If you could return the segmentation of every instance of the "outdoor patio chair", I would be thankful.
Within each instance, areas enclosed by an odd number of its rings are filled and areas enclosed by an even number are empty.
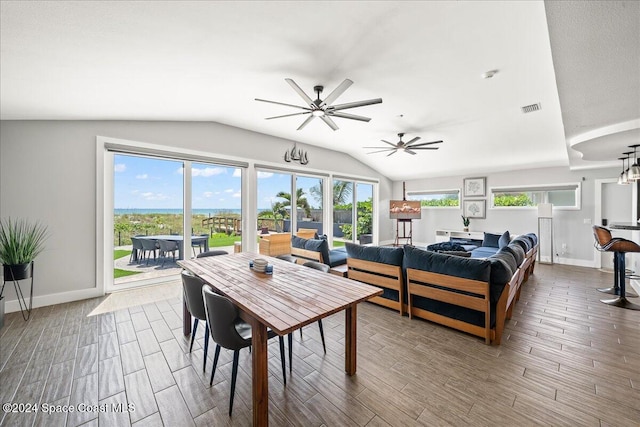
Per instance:
[[[201,241],[194,242],[192,241],[191,245],[194,257],[195,256],[197,256],[195,250],[195,248],[199,248],[199,253],[202,253],[205,248],[205,241],[201,240]],[[205,233],[200,235],[200,237],[209,237],[209,233]]]
[[[153,254],[154,264],[156,261],[156,250],[158,249],[156,240],[146,239],[141,239],[140,241],[142,245],[142,255],[144,260],[146,257],[146,265],[148,265],[149,260],[150,256],[146,254],[148,253],[146,252],[152,252]]]
[[[162,262],[161,267],[163,267],[166,260],[168,256],[168,253],[171,253],[173,261],[175,262],[175,254],[179,249],[178,242],[174,241],[164,240],[158,240],[159,247],[160,253],[159,251],[159,256],[163,259]]]
[[[228,255],[228,252],[223,250],[211,250],[209,251],[203,252],[197,255],[196,258],[202,258],[211,256]]]
[[[143,249],[143,248],[141,240],[136,237],[131,237],[132,245],[132,250],[129,262],[136,261],[138,260],[140,256]]]
[[[227,298],[214,292],[208,285],[201,287],[205,304],[207,321],[212,339],[217,343],[210,382],[212,386],[221,347],[234,351],[233,358],[229,412],[230,417],[232,413],[240,350],[251,345],[252,335],[251,326],[239,318],[238,308]],[[286,373],[283,337],[279,337],[280,353],[284,383],[286,386]],[[268,339],[278,336],[271,330],[267,330]]]

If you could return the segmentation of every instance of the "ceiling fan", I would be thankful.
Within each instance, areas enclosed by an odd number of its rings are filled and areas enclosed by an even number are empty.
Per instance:
[[[367,122],[371,120],[370,118],[342,112],[342,110],[380,103],[383,102],[381,98],[367,100],[334,105],[332,105],[334,101],[352,85],[353,81],[346,79],[323,100],[319,99],[324,87],[319,85],[314,87],[317,99],[313,100],[290,78],[284,79],[304,101],[307,106],[301,106],[279,102],[256,98],[254,99],[258,101],[281,105],[297,108],[305,111],[301,112],[265,118],[268,120],[299,115],[310,115],[306,119],[296,130],[301,130],[316,117],[320,117],[328,126],[335,131],[338,127],[331,117],[343,118]]]
[[[398,150],[402,150],[407,153],[414,155],[417,154],[414,150],[436,150],[440,147],[426,147],[429,145],[438,144],[443,142],[442,140],[415,144],[421,137],[415,137],[409,141],[405,142],[401,140],[403,139],[404,133],[398,133],[399,140],[396,144],[392,143],[385,140],[380,140],[390,146],[390,147],[383,146],[365,147],[362,148],[378,148],[382,150],[380,150],[371,152],[366,154],[371,154],[383,152],[389,152],[388,156],[395,154]]]

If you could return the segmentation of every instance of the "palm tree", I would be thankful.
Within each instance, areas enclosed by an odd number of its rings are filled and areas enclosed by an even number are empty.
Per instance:
[[[333,206],[344,204],[351,201],[351,196],[353,188],[353,183],[348,181],[334,181],[333,186],[333,191],[332,195],[333,199]],[[323,200],[323,189],[322,180],[319,180],[318,184],[310,188],[309,190],[312,196],[317,200]]]
[[[296,203],[298,208],[302,208],[305,212],[305,216],[309,217],[311,213],[311,209],[307,199],[304,195],[304,192],[302,188],[298,188],[296,192]],[[291,194],[283,191],[277,193],[276,197],[285,199],[285,202],[281,202],[282,206],[291,206],[291,201],[292,197]]]

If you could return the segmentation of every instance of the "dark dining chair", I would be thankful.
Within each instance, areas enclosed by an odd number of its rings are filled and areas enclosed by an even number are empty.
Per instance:
[[[183,286],[183,295],[185,303],[189,311],[194,318],[189,351],[191,353],[196,334],[199,321],[205,321],[204,349],[203,366],[203,371],[205,371],[206,367],[209,339],[210,336],[202,290],[205,283],[202,279],[194,275],[188,271],[184,270],[181,275]]]
[[[308,261],[303,264],[303,266],[315,269],[321,271],[325,273],[329,273],[330,267],[325,264],[313,261]],[[293,341],[292,337],[292,333],[289,333],[287,339],[288,337],[288,347],[290,367],[290,371],[292,371],[292,345]],[[322,321],[320,318],[318,321],[318,325],[322,343],[324,352],[326,355],[326,348]],[[300,328],[300,334],[302,339],[302,328]]]
[[[221,347],[234,351],[233,358],[230,401],[229,406],[229,417],[232,413],[240,350],[251,345],[252,335],[251,326],[239,318],[238,308],[227,298],[214,292],[209,286],[205,285],[202,289],[203,298],[205,302],[206,314],[211,336],[216,343],[216,349],[210,382],[212,386]],[[284,383],[286,386],[286,373],[283,338],[279,337],[280,352]],[[272,330],[268,330],[268,339],[278,336]]]
[[[228,255],[228,252],[223,250],[212,250],[204,252],[197,254],[195,258],[202,258],[206,257],[224,255]]]
[[[147,252],[153,253],[154,264],[156,261],[156,252],[158,248],[157,246],[157,242],[154,240],[144,238],[146,239],[140,239],[142,246],[142,248],[143,260],[146,256],[146,265],[148,265],[150,255],[147,255]]]
[[[281,255],[276,256],[276,258],[289,262],[294,263],[296,263],[297,259],[297,258],[291,255],[285,254]]]
[[[158,240],[159,248],[159,255],[162,259],[161,267],[163,267],[165,262],[168,257],[168,253],[171,253],[173,262],[175,262],[175,255],[179,248],[177,241],[165,240]]]
[[[203,253],[205,246],[206,248],[205,242],[204,240],[200,240],[195,242],[192,241],[191,245],[193,253],[193,255],[197,257],[195,250],[195,248],[199,248],[199,253]],[[201,234],[200,237],[209,237],[209,233],[204,233],[206,234]]]

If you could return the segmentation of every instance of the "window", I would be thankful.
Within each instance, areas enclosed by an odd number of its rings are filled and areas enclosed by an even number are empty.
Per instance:
[[[442,190],[420,191],[411,191],[407,192],[407,200],[420,201],[423,208],[427,207],[432,208],[441,208],[452,207],[459,208],[460,204],[460,189],[454,189],[452,190]]]
[[[535,207],[540,203],[551,203],[556,207],[570,209],[580,209],[580,192],[581,188],[579,183],[573,183],[569,184],[559,184],[539,186],[491,188],[491,199],[493,208],[514,207]]]

